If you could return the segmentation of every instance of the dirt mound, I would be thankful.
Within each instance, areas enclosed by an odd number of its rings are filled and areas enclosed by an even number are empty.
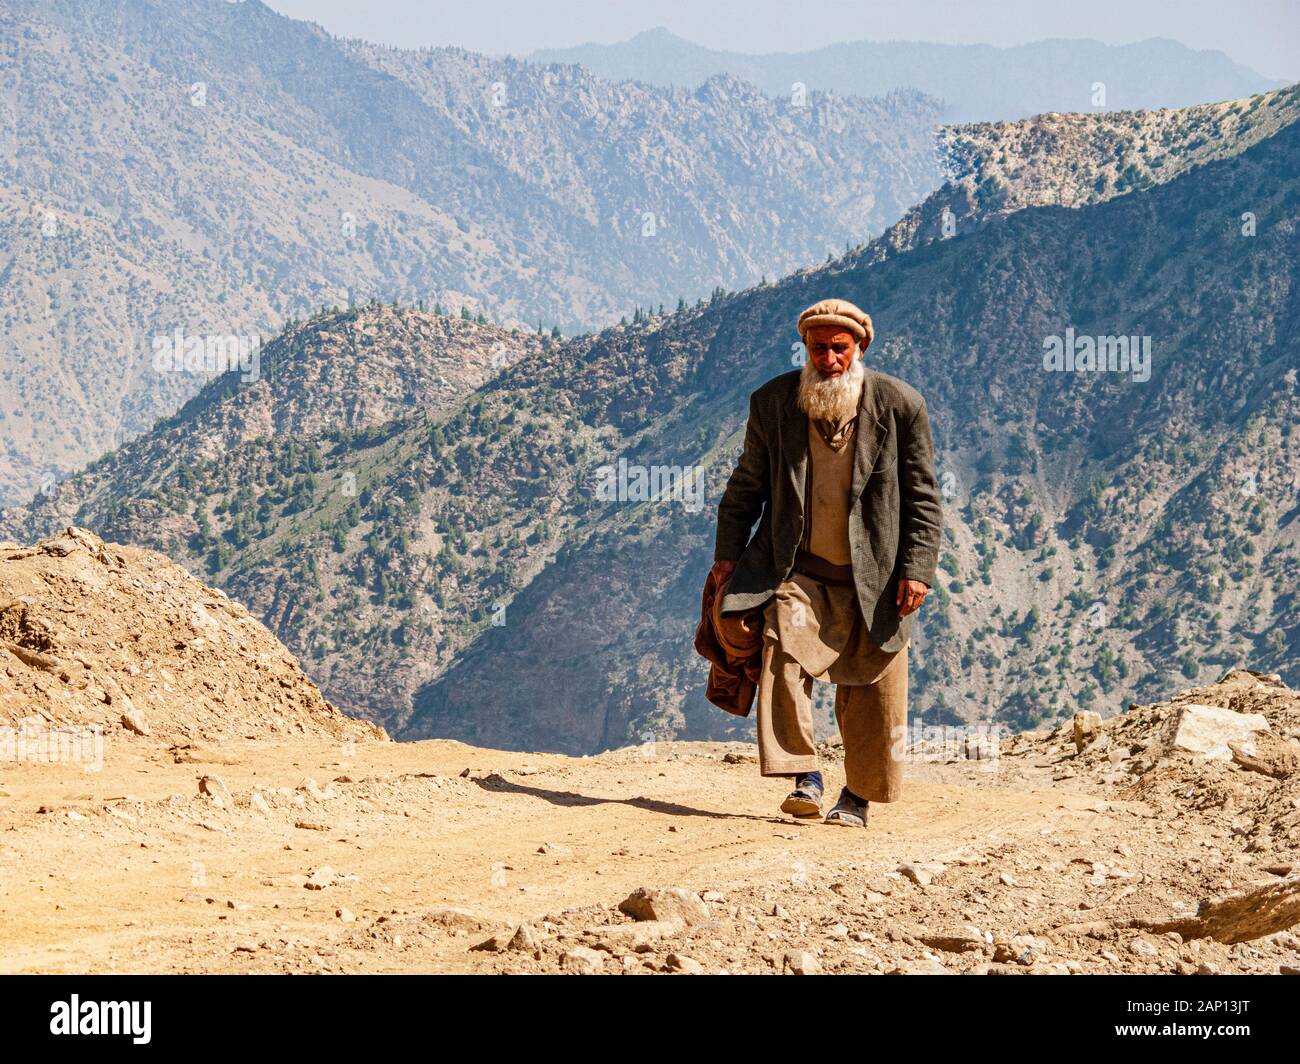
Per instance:
[[[1014,739],[1005,753],[1053,771],[1053,781],[1075,780],[1090,790],[1108,789],[1115,797],[1144,801],[1162,817],[1196,823],[1203,832],[1221,830],[1243,840],[1245,852],[1293,861],[1300,856],[1300,694],[1292,690],[1276,675],[1240,670],[1231,671],[1217,683],[1187,690],[1164,702],[1143,706],[1132,704],[1128,711],[1105,719],[1083,712],[1048,735],[1027,733]]]
[[[29,547],[0,542],[0,729],[35,730],[103,728],[105,734],[130,734],[182,746],[196,741],[302,735],[343,740],[387,739],[377,726],[346,717],[326,700],[279,641],[240,604],[205,586],[159,553],[107,544],[84,529],[72,528]]]

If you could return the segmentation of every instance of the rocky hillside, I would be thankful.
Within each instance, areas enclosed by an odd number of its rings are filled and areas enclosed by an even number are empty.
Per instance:
[[[147,550],[106,543],[83,529],[72,528],[29,547],[0,542],[0,724],[12,743],[24,729],[29,750],[17,759],[56,760],[53,749],[45,759],[37,755],[38,746],[60,729],[73,738],[96,728],[112,743],[132,734],[185,749],[199,742],[298,736],[344,741],[387,737],[373,725],[348,718],[325,700],[294,659],[242,604],[202,584],[170,560]],[[90,742],[74,758],[94,764]]]
[[[159,369],[154,342],[174,335],[267,340],[288,321],[375,298],[484,316],[500,323],[573,333],[651,307],[774,276],[873,236],[941,180],[932,137],[938,105],[912,92],[871,100],[813,95],[797,110],[727,75],[688,91],[608,83],[575,67],[554,70],[447,49],[406,53],[335,40],[313,25],[286,19],[256,0],[13,0],[0,10],[0,317],[9,351],[0,374],[0,502],[16,502],[177,410],[212,373]]]
[[[778,96],[789,96],[795,83],[840,94],[879,95],[900,88],[915,88],[944,100],[950,122],[1010,120],[1050,111],[1184,107],[1207,100],[1234,99],[1280,86],[1218,51],[1196,51],[1169,39],[1150,39],[1121,46],[1083,39],[1046,40],[1012,47],[899,41],[852,40],[804,52],[744,53],[702,47],[659,27],[639,33],[627,41],[534,51],[528,58],[535,63],[577,63],[610,80],[635,79],[649,84],[692,88],[720,72],[732,73]],[[1093,95],[1098,82],[1105,86],[1105,99],[1098,101]]]
[[[830,292],[869,307],[878,328],[870,362],[917,385],[927,397],[935,430],[947,528],[939,582],[918,624],[913,661],[916,713],[931,721],[995,721],[1017,729],[1064,720],[1080,709],[1109,713],[1244,662],[1289,676],[1300,663],[1294,584],[1300,565],[1297,364],[1295,227],[1300,216],[1300,134],[1279,97],[1220,116],[1225,147],[1172,177],[1076,203],[990,210],[946,239],[920,238],[879,256],[863,250],[781,280],[566,342],[547,343],[504,369],[464,403],[395,417],[368,432],[277,435],[173,466],[188,430],[172,423],[3,521],[10,535],[30,537],[70,522],[169,552],[248,604],[306,662],[332,700],[407,737],[450,736],[489,746],[588,752],[655,737],[715,738],[744,733],[744,726],[706,705],[691,638],[711,551],[714,507],[739,445],[748,391],[797,363],[796,314]],[[293,380],[316,380],[322,351],[348,358],[325,334],[398,335],[413,313],[384,306],[312,321],[284,357],[305,362]],[[1131,336],[1141,359],[1124,372],[1054,371],[1044,351],[1065,338]],[[683,491],[653,500],[636,491],[637,471],[686,469]],[[217,384],[195,406],[217,421],[237,398]],[[1077,153],[1114,151],[1095,131],[1070,142]],[[1190,144],[1166,115],[1151,122],[1175,143]],[[1035,171],[1001,160],[1007,180]],[[501,338],[482,328],[481,351]]]
[[[1300,86],[1293,86],[1243,99],[1176,109],[1098,113],[1048,113],[1021,121],[945,126],[938,132],[949,180],[880,236],[858,249],[850,260],[855,265],[880,261],[886,256],[949,237],[1029,206],[1080,207],[1165,183],[1206,162],[1232,157],[1295,122],[1300,115]]]

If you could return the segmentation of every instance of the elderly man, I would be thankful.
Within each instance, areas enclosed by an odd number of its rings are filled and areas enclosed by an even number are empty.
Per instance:
[[[779,375],[752,393],[743,450],[719,504],[713,576],[723,591],[722,612],[763,609],[763,644],[757,719],[761,774],[796,778],[781,811],[808,818],[820,815],[823,786],[815,746],[811,696],[813,679],[836,683],[835,713],[844,745],[846,782],[825,823],[866,827],[869,801],[890,802],[901,796],[902,763],[893,746],[906,731],[907,649],[913,616],[933,583],[943,519],[924,399],[907,383],[865,367],[862,358],[873,339],[872,319],[851,302],[828,298],[806,309],[797,322],[808,355],[802,370]]]

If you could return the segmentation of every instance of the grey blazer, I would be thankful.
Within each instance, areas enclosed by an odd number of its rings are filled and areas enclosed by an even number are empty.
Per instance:
[[[932,438],[925,403],[918,391],[897,378],[867,368],[857,427],[851,491],[849,542],[857,596],[873,642],[885,651],[897,651],[907,643],[915,613],[900,619],[896,602],[898,581],[906,577],[933,586],[942,526],[940,494],[934,466]],[[803,534],[808,418],[797,405],[798,369],[770,380],[752,393],[742,455],[730,476],[718,508],[715,559],[737,561],[722,603],[723,610],[747,610],[765,603],[791,572]]]

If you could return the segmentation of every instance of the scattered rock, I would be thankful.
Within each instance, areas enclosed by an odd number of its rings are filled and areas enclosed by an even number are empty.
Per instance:
[[[639,921],[666,921],[677,920],[688,926],[703,923],[711,919],[711,912],[698,895],[681,888],[642,888],[637,889],[619,904],[619,909]]]
[[[1232,739],[1226,741],[1233,760],[1244,768],[1277,779],[1284,779],[1294,774],[1300,766],[1300,744],[1283,740],[1273,734],[1265,732],[1246,740]]]
[[[1099,714],[1093,711],[1083,711],[1075,713],[1073,720],[1073,735],[1076,751],[1081,753],[1097,736],[1101,728],[1102,719]]]
[[[936,958],[924,958],[903,963],[890,970],[887,974],[896,975],[949,975],[954,974]]]
[[[954,953],[962,953],[978,950],[991,942],[991,934],[987,939],[979,929],[969,925],[955,931],[935,934],[922,934],[919,939],[926,945],[932,948]]]
[[[149,724],[143,712],[137,709],[123,713],[120,718],[121,726],[137,735],[146,736],[151,735]]]
[[[624,949],[647,946],[663,939],[671,937],[681,932],[683,925],[680,920],[645,920],[634,923],[605,925],[589,928],[586,933],[595,938],[597,948],[610,952],[618,952]]]
[[[810,975],[821,974],[822,970],[821,964],[817,957],[809,952],[801,950],[788,951],[784,956],[782,969],[784,974],[803,975]]]
[[[936,876],[941,875],[946,869],[945,864],[930,862],[910,863],[899,866],[898,872],[919,886],[928,886]]]
[[[322,890],[334,885],[337,880],[337,874],[330,866],[326,865],[318,868],[309,875],[304,885],[308,890]]]
[[[566,951],[560,958],[561,967],[577,974],[600,974],[604,968],[604,954],[584,946],[578,946]]]
[[[1144,938],[1135,938],[1129,945],[1130,951],[1138,956],[1149,959],[1158,957],[1159,953],[1158,949],[1148,940]]]
[[[1239,943],[1266,936],[1287,929],[1300,922],[1300,876],[1290,876],[1279,881],[1265,884],[1251,890],[1201,902],[1194,917],[1177,918],[1165,921],[1138,924],[1158,933],[1177,932],[1185,938],[1212,938],[1225,943]]]
[[[198,782],[198,788],[201,794],[208,796],[217,807],[223,808],[231,804],[231,794],[227,786],[218,776],[202,776]]]

